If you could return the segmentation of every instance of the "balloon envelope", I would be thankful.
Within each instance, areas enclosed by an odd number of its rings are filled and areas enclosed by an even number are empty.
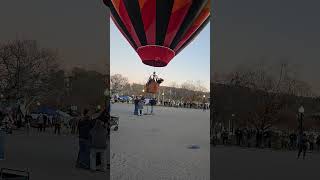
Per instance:
[[[183,49],[196,37],[209,21],[210,15],[210,0],[104,0],[105,4],[110,8],[112,19],[122,34],[136,51],[144,64],[156,67],[164,67]]]

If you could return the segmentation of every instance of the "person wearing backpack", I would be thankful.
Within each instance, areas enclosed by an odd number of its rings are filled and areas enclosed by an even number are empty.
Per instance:
[[[91,130],[90,133],[90,168],[92,171],[96,171],[97,169],[97,156],[98,152],[100,154],[101,162],[101,166],[100,170],[105,171],[106,171],[106,160],[107,156],[106,152],[107,146],[107,129],[102,121],[96,118],[94,126]]]

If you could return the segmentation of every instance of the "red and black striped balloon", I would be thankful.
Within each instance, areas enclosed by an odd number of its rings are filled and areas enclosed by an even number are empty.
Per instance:
[[[156,67],[164,67],[182,50],[193,40],[206,25],[209,21],[210,15],[210,0],[104,0],[105,3],[110,9],[112,16],[111,16],[118,28],[131,45],[136,51],[144,64]]]

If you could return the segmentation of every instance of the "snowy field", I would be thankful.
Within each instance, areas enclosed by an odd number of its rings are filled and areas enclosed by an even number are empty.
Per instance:
[[[203,112],[202,110],[177,108],[155,107],[155,115],[151,115],[137,116],[133,115],[133,104],[113,104],[111,110],[113,115],[118,115],[120,119],[119,131],[111,131],[111,179],[118,180],[210,180],[210,143],[209,136],[210,130],[209,111]],[[199,146],[199,149],[187,149],[192,144]]]

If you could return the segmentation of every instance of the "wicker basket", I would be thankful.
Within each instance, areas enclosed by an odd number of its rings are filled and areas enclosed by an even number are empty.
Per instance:
[[[148,85],[147,83],[145,87],[145,92],[154,94],[158,93],[159,89],[159,84],[156,82],[155,81],[151,81]]]

